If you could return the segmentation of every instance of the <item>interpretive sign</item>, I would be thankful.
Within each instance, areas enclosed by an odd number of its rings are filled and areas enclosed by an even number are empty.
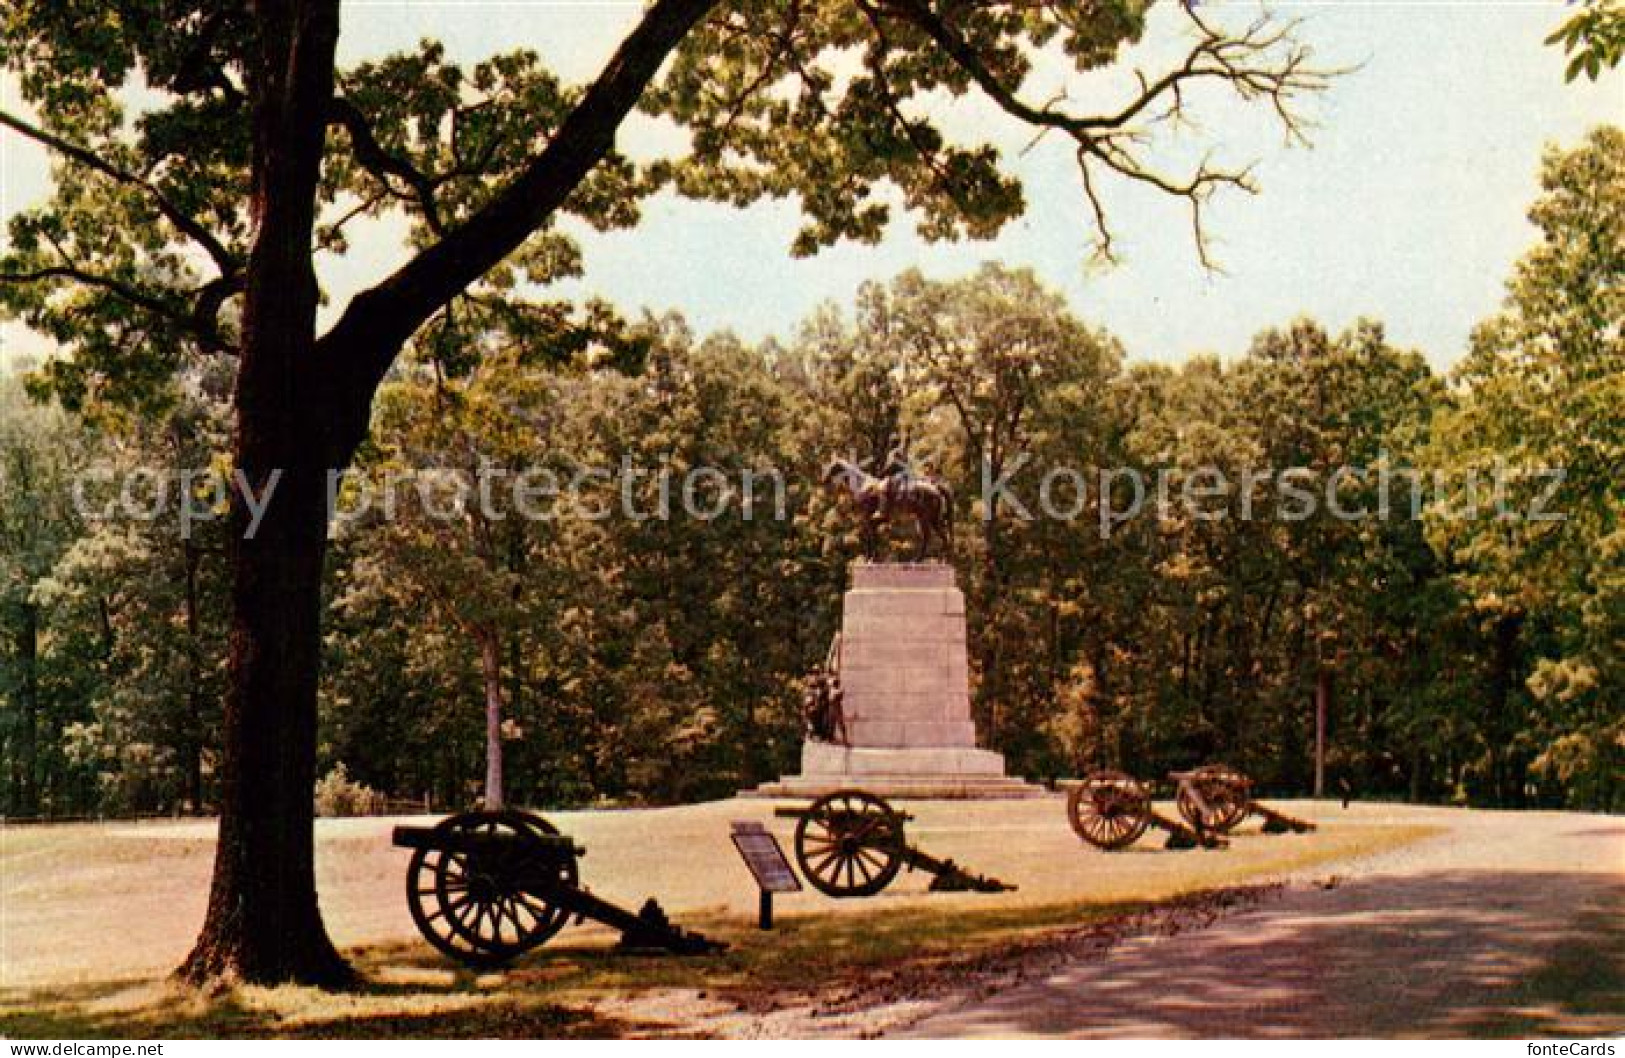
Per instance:
[[[800,892],[802,885],[777,839],[761,822],[737,821],[732,824],[732,840],[759,887],[759,928],[766,930],[772,928],[772,897],[775,892]]]

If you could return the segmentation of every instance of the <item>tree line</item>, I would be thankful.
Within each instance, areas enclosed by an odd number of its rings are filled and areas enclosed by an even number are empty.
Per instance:
[[[1625,136],[1603,127],[1575,149],[1550,152],[1531,217],[1542,237],[1509,278],[1504,308],[1482,324],[1448,377],[1366,320],[1337,335],[1306,319],[1260,333],[1245,351],[1172,365],[1127,362],[1113,336],[1079,319],[1029,272],[996,265],[948,282],[910,273],[864,286],[853,306],[821,308],[790,337],[751,345],[726,334],[696,336],[677,315],[628,321],[597,305],[594,326],[542,334],[487,327],[477,312],[421,338],[385,382],[353,476],[344,480],[326,577],[317,772],[394,797],[459,808],[483,797],[525,804],[664,803],[719,796],[793,769],[800,738],[798,678],[826,653],[860,534],[818,475],[830,455],[877,459],[902,439],[959,497],[956,566],[967,594],[977,729],[1015,772],[1044,779],[1108,765],[1145,776],[1222,758],[1284,794],[1344,786],[1360,795],[1507,806],[1625,807],[1625,583],[1618,475],[1625,457],[1625,357],[1620,342]],[[210,495],[177,496],[157,518],[122,515],[110,491],[131,472],[228,468],[232,373],[200,356],[154,384],[152,415],[32,401],[16,377],[0,387],[0,672],[6,816],[210,811],[218,804],[230,593],[226,519],[182,521],[181,500],[207,512]],[[584,467],[608,517],[575,517],[551,491],[546,515],[529,518],[469,501],[491,477],[578,480]],[[778,474],[783,493],[692,518],[677,495],[699,467],[710,501],[746,472]],[[1320,488],[1314,509],[1281,516],[1273,492],[1290,469]],[[1134,481],[1213,498],[1215,481],[1229,483],[1222,503],[1134,502]],[[364,489],[392,477],[421,486],[392,492],[389,510]],[[1493,478],[1499,503],[1464,516]],[[1317,723],[1325,737],[1324,776],[1315,775]]]

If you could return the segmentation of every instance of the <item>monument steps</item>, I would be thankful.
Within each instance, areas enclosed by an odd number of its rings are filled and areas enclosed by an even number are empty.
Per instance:
[[[937,777],[913,775],[868,775],[848,777],[811,776],[789,776],[741,792],[741,796],[765,798],[816,798],[843,789],[860,789],[891,800],[1003,800],[1026,799],[1049,796],[1051,792],[1043,787],[1019,778],[1002,776]]]

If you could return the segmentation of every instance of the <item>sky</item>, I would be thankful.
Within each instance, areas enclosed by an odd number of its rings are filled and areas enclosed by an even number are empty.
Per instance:
[[[1625,72],[1615,70],[1598,83],[1564,84],[1562,55],[1542,41],[1565,16],[1562,2],[1320,0],[1270,5],[1279,15],[1303,21],[1298,33],[1324,65],[1351,69],[1304,109],[1316,124],[1310,148],[1294,147],[1255,108],[1212,97],[1199,100],[1202,126],[1163,150],[1170,160],[1211,145],[1220,161],[1255,164],[1259,195],[1221,194],[1208,215],[1219,274],[1201,267],[1184,207],[1139,189],[1107,184],[1104,191],[1122,260],[1107,269],[1091,263],[1088,213],[1072,157],[1062,142],[1039,141],[986,105],[957,105],[943,120],[954,139],[992,141],[1025,183],[1028,210],[992,242],[925,243],[902,214],[879,245],[842,244],[805,260],[787,253],[799,223],[795,202],[766,202],[745,210],[661,196],[647,203],[638,227],[604,235],[581,229],[586,273],[550,293],[606,297],[627,312],[679,310],[700,333],[728,329],[749,340],[788,335],[822,301],[849,305],[859,284],[916,267],[935,278],[959,277],[988,259],[1032,268],[1085,319],[1118,335],[1133,358],[1176,363],[1199,353],[1240,354],[1258,331],[1307,315],[1338,331],[1364,315],[1383,321],[1394,344],[1420,350],[1441,370],[1461,357],[1473,325],[1497,309],[1511,266],[1536,237],[1524,214],[1537,194],[1539,160],[1546,144],[1575,145],[1592,125],[1625,122]],[[533,47],[567,80],[589,80],[639,15],[639,0],[346,0],[340,50],[341,65],[413,47],[424,36],[443,40],[452,59],[470,62],[512,47]],[[1112,110],[1135,63],[1153,71],[1176,47],[1179,16],[1170,8],[1115,73],[1080,79],[1057,67],[1039,66],[1029,84],[1028,97],[1043,101],[1066,85],[1080,109]],[[321,262],[335,314],[349,296],[403,260],[399,226],[385,223],[362,235],[346,259]],[[48,160],[34,145],[0,129],[0,219],[43,200],[49,191]],[[634,157],[650,157],[674,142],[669,132],[640,117],[623,129],[619,145]],[[12,326],[0,330],[0,355],[44,351],[43,340]],[[1250,17],[1252,3],[1208,1],[1217,18]],[[14,82],[0,77],[0,106],[21,110]]]

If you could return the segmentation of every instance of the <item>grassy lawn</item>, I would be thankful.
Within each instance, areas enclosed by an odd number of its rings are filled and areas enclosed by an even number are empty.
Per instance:
[[[730,943],[724,953],[696,958],[615,956],[600,932],[569,931],[500,974],[457,970],[422,942],[402,940],[354,947],[349,952],[367,982],[355,992],[334,994],[299,987],[229,987],[206,994],[177,985],[155,974],[6,991],[0,998],[0,1033],[19,1038],[246,1036],[375,1037],[602,1037],[673,1031],[669,1024],[620,1021],[594,1011],[595,999],[686,989],[739,1009],[766,1010],[797,1001],[837,1002],[867,993],[883,994],[889,981],[958,980],[1006,956],[1066,944],[1083,934],[1101,935],[1170,900],[1208,909],[1236,898],[1232,888],[1401,846],[1436,832],[1433,826],[1348,824],[1295,839],[1241,838],[1260,854],[1242,857],[1203,852],[1088,858],[1084,864],[1143,864],[1143,899],[1116,896],[1042,901],[956,896],[909,898],[882,911],[819,900],[809,910],[781,913],[772,934],[760,933],[738,912],[683,914],[679,921]]]

